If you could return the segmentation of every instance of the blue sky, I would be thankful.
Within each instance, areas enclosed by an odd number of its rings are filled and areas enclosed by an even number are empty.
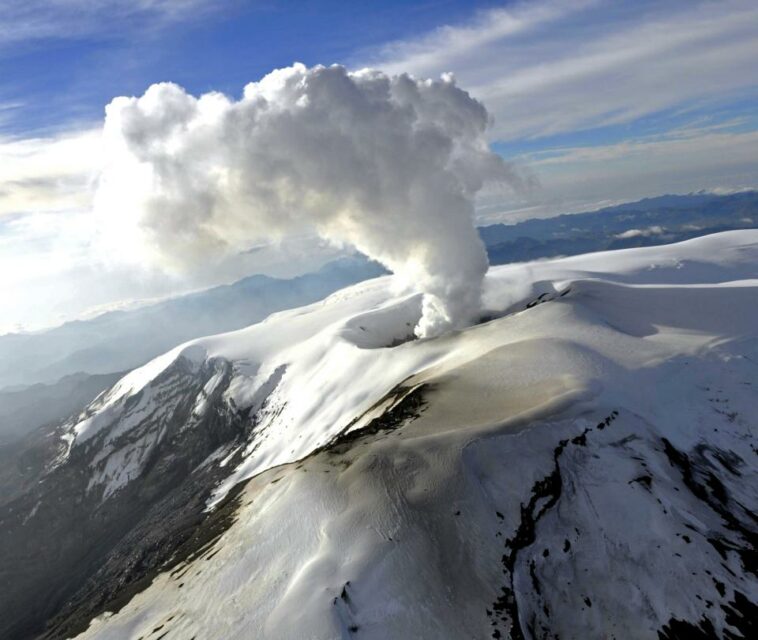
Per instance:
[[[196,94],[214,90],[238,96],[245,83],[298,60],[308,65],[349,62],[359,54],[390,41],[406,38],[444,24],[468,19],[476,11],[496,6],[496,2],[470,2],[451,0],[438,2],[368,1],[348,3],[335,0],[307,1],[157,2],[158,7],[178,5],[175,15],[155,8],[129,9],[129,2],[73,2],[67,4],[82,7],[79,11],[50,9],[44,20],[53,23],[49,29],[39,25],[24,40],[8,42],[0,51],[0,88],[3,102],[18,107],[7,110],[1,124],[3,133],[30,135],[65,129],[73,123],[91,122],[102,117],[104,107],[114,96],[140,94],[153,82],[174,81]],[[41,16],[53,3],[32,1]],[[28,12],[13,17],[17,21],[37,19]],[[0,9],[0,18],[15,13],[14,9]],[[66,27],[79,21],[81,33]],[[87,9],[100,3],[102,10]]]
[[[322,246],[306,251],[299,244],[256,254],[256,263],[240,260],[178,282],[159,273],[103,264],[97,255],[91,201],[99,169],[99,135],[105,105],[117,95],[141,95],[153,82],[174,81],[195,95],[213,90],[239,97],[245,84],[297,60],[309,65],[340,63],[352,68],[369,66],[430,78],[452,70],[461,86],[483,101],[495,120],[490,135],[492,147],[533,177],[534,188],[522,193],[491,192],[482,196],[480,221],[513,220],[582,210],[663,193],[758,187],[758,4],[752,0],[627,0],[528,0],[516,2],[386,2],[195,0],[0,0],[0,268],[5,273],[0,292],[9,303],[0,312],[0,331],[49,325],[99,309],[232,280],[254,270],[282,275],[307,268],[332,254]]]

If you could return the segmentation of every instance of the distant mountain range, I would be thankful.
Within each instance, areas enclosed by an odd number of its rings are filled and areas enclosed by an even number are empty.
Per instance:
[[[330,263],[318,271],[290,279],[279,279],[261,275],[253,275],[234,283],[166,300],[132,310],[108,312],[89,320],[69,322],[50,330],[26,334],[10,334],[0,337],[0,388],[24,386],[37,383],[50,383],[77,372],[99,374],[132,369],[184,341],[205,335],[233,330],[255,323],[274,312],[315,302],[348,285],[385,273],[382,267],[361,257],[349,257]]]
[[[727,195],[699,193],[687,195],[666,195],[623,204],[586,213],[566,214],[551,218],[529,220],[512,225],[498,224],[480,228],[480,233],[485,243],[492,264],[503,264],[552,257],[574,255],[596,251],[667,244],[723,231],[757,227],[758,223],[758,190]]]

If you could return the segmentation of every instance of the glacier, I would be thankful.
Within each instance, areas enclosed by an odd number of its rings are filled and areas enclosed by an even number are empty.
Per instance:
[[[73,514],[99,521],[104,542],[95,559],[67,540],[70,557],[59,571],[80,572],[54,611],[34,611],[35,620],[48,615],[46,637],[125,638],[607,638],[752,637],[758,611],[756,437],[758,397],[758,231],[740,230],[674,244],[492,267],[486,276],[482,317],[475,326],[436,338],[416,339],[412,333],[421,313],[421,296],[399,289],[390,275],[340,290],[319,303],[279,313],[243,330],[189,341],[127,375],[77,417],[57,426],[51,436],[59,444],[44,465],[41,481],[0,515],[0,552],[30,533],[30,557],[36,528],[51,527],[52,501],[75,504]],[[14,604],[35,592],[33,576]],[[27,622],[8,628],[22,638]]]

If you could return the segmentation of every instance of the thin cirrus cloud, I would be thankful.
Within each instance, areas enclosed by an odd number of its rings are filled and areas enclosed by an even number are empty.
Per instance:
[[[0,47],[42,39],[68,39],[91,35],[101,35],[110,33],[123,33],[125,29],[133,27],[158,26],[193,18],[213,7],[213,0],[26,0],[22,2],[0,2]]]
[[[485,103],[496,119],[490,138],[506,156],[532,168],[541,186],[526,198],[485,202],[489,215],[542,216],[670,191],[758,186],[758,149],[755,145],[755,105],[758,94],[758,3],[744,0],[717,2],[647,2],[621,3],[597,0],[554,2],[544,0],[485,11],[466,25],[445,27],[410,41],[392,43],[365,55],[357,63],[426,76],[452,71],[470,92]]]
[[[626,9],[621,3],[583,1],[524,3],[508,9],[496,9],[480,14],[472,24],[460,27],[445,27],[415,41],[392,43],[362,61],[391,72],[406,71],[422,76],[431,76],[452,70],[466,87],[497,115],[493,138],[500,140],[542,136],[634,120],[639,117],[688,102],[724,100],[724,93],[758,89],[758,68],[754,63],[758,49],[758,4],[744,1],[668,3],[636,2]]]
[[[89,120],[92,112],[86,109],[87,86],[95,83],[99,73],[102,78],[116,77],[132,66],[141,49],[135,46],[126,56],[120,49],[137,40],[157,41],[181,25],[196,24],[232,5],[232,0],[0,0],[0,132],[13,134],[46,132],[72,128],[72,120]],[[85,109],[83,118],[78,112],[81,108]]]

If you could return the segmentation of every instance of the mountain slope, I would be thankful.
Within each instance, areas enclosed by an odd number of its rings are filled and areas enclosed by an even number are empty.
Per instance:
[[[248,329],[188,342],[130,374],[57,432],[60,444],[40,485],[0,514],[4,583],[16,585],[13,601],[3,600],[4,637],[30,637],[49,619],[47,637],[128,638],[379,638],[694,637],[751,637],[756,616],[756,391],[758,376],[758,231],[729,232],[670,246],[613,252],[492,269],[486,283],[487,316],[474,328],[432,340],[409,339],[419,312],[419,297],[396,292],[387,276],[353,286],[311,306],[275,315]]]

